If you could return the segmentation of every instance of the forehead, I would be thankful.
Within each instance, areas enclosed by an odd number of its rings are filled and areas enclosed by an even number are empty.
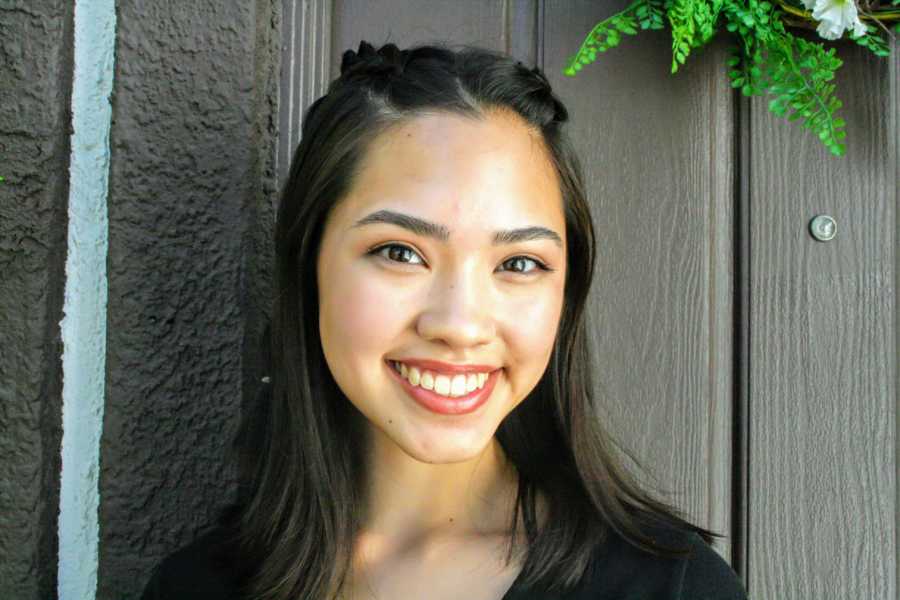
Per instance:
[[[376,209],[397,209],[464,228],[499,229],[493,225],[553,225],[557,229],[563,228],[564,218],[561,193],[555,168],[539,132],[532,130],[521,117],[508,111],[493,111],[479,118],[446,113],[424,115],[393,125],[374,139],[361,162],[351,189],[334,217],[350,222]]]

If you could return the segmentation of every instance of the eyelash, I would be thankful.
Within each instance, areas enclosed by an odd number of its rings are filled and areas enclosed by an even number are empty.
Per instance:
[[[418,254],[417,252],[407,245],[395,243],[388,243],[376,247],[368,251],[368,255],[378,255],[382,250],[394,247],[398,248],[402,248],[411,252]],[[538,270],[549,272],[555,271],[544,263],[532,257],[522,255],[518,255],[507,259],[504,263],[519,259],[524,259],[535,263]],[[511,271],[509,272],[527,276],[532,274],[536,271]],[[401,261],[397,261],[382,257],[391,262],[402,264],[411,264]]]

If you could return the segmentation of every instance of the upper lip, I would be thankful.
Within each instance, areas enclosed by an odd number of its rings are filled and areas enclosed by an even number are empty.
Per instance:
[[[457,374],[462,374],[476,372],[491,372],[499,368],[491,365],[479,364],[470,364],[458,365],[435,360],[425,359],[407,358],[409,359],[389,359],[411,366],[415,366],[421,370],[425,369],[438,372]]]

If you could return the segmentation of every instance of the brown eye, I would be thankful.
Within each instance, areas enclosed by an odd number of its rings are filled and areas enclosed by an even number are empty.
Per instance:
[[[422,265],[424,263],[416,252],[406,245],[390,243],[377,247],[369,251],[367,254],[379,256],[387,260],[404,264],[418,264],[404,259],[412,256],[419,257]],[[387,249],[387,253],[383,252]]]
[[[377,256],[391,262],[413,265],[418,264],[425,264],[417,252],[405,244],[387,243],[370,250],[367,254]],[[554,271],[544,263],[528,256],[520,255],[504,261],[503,265],[512,265],[511,268],[501,269],[522,275],[532,275],[539,271]],[[419,263],[408,259],[418,258]],[[529,268],[529,264],[534,266]]]
[[[522,274],[529,275],[534,273],[539,270],[546,271],[553,271],[543,263],[533,258],[525,256],[518,256],[510,258],[503,263],[513,265],[512,272]],[[536,266],[532,269],[527,268],[529,263],[530,263]]]

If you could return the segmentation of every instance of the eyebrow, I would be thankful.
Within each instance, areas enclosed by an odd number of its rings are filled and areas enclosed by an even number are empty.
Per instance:
[[[391,224],[401,227],[421,236],[433,238],[445,243],[449,238],[451,232],[446,226],[438,224],[410,215],[388,210],[378,210],[355,222],[351,228],[377,223]],[[554,231],[545,227],[537,226],[532,226],[507,230],[499,230],[494,233],[492,244],[497,245],[510,244],[527,241],[546,239],[553,241],[557,246],[562,247],[562,241],[559,235]]]

